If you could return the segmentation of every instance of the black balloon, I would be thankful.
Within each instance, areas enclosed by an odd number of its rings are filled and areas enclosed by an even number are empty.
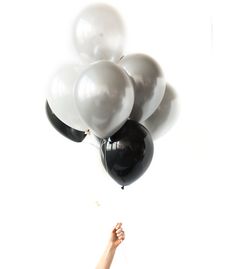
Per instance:
[[[123,187],[128,185],[132,183],[140,177],[146,171],[150,164],[152,159],[154,150],[152,137],[147,129],[143,126],[137,122],[132,120],[128,120],[115,134],[107,139],[103,139],[101,142],[101,156],[102,162],[105,168],[111,177],[119,184]]]
[[[64,123],[59,119],[57,117],[53,112],[50,107],[47,101],[46,104],[46,113],[50,122],[56,130],[69,139],[75,142],[82,142],[86,136],[86,133],[82,131],[77,130],[70,127]]]

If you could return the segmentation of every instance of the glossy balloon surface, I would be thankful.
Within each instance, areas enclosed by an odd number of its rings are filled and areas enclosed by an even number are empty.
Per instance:
[[[154,147],[152,138],[150,134],[146,128],[140,124],[135,121],[128,120],[120,130],[108,139],[103,139],[101,142],[101,156],[102,162],[105,168],[110,175],[116,182],[122,186],[128,185],[132,183],[140,177],[146,171],[150,164],[153,156]]]
[[[108,5],[104,4],[93,4],[84,9],[79,15],[76,21],[75,26],[75,44],[79,54],[81,62],[86,64],[91,63],[95,61],[102,60],[118,61],[123,53],[124,40],[125,32],[123,23],[121,18],[117,11]]]
[[[126,71],[133,80],[135,97],[134,106],[130,118],[140,122],[142,122],[152,115],[157,108],[160,104],[163,98],[165,91],[166,86],[166,82],[163,76],[163,73],[160,67],[155,60],[148,56],[143,54],[132,54],[126,56],[121,59],[119,63]]]
[[[83,140],[86,136],[85,132],[79,131],[68,126],[58,119],[57,117],[52,111],[47,101],[46,104],[46,113],[50,122],[55,129],[67,138],[75,142],[82,142]]]
[[[53,112],[62,122],[71,127],[80,131],[84,131],[84,130],[88,129],[86,125],[83,122],[80,117],[75,103],[73,90],[77,79],[84,68],[80,65],[70,64],[61,67],[53,76],[47,92],[47,100]]]
[[[134,99],[134,94],[132,82],[126,73],[120,67],[113,63],[108,61],[100,61],[89,66],[81,75],[75,88],[75,100],[82,119],[93,132],[97,136],[101,138],[105,138],[114,134],[125,122],[128,118],[133,107]]]

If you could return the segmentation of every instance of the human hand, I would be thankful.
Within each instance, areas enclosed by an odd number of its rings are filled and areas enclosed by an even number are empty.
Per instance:
[[[117,223],[113,230],[112,229],[111,239],[110,239],[113,246],[115,247],[119,246],[121,242],[125,239],[125,234],[122,228],[122,223]]]

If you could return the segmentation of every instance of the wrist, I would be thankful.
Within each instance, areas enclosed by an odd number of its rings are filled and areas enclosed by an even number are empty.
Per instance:
[[[115,243],[111,242],[109,242],[107,248],[111,251],[115,251],[117,247],[117,245]]]

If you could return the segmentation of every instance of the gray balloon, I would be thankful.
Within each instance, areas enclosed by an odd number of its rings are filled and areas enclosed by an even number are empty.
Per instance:
[[[119,63],[133,80],[134,89],[135,97],[134,106],[131,113],[130,118],[140,122],[144,121],[151,116],[160,104],[164,96],[166,86],[166,82],[162,71],[160,67],[155,60],[148,56],[143,54],[132,54],[126,56],[121,59]]]
[[[125,122],[129,116],[132,110],[134,102],[134,92],[133,85],[130,78],[122,68],[112,62],[106,61],[99,61],[91,65],[82,72],[78,80],[74,89],[75,98],[78,110],[81,117],[84,121],[98,137],[103,138],[109,137],[117,131]]]

